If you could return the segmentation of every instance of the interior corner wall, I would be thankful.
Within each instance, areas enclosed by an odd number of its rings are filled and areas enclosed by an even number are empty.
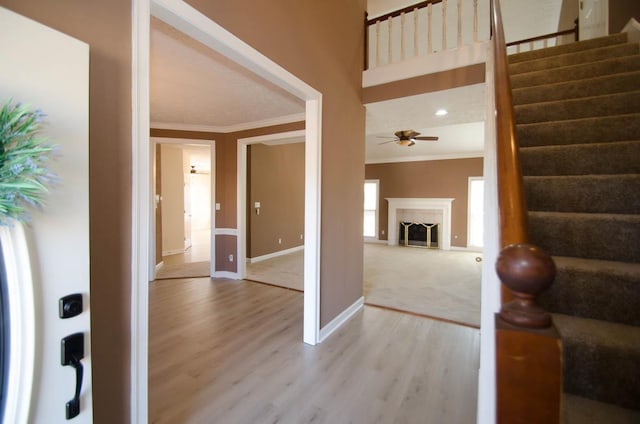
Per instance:
[[[90,290],[93,411],[95,424],[129,422],[130,394],[130,361],[131,213],[131,102],[132,58],[131,39],[132,5],[130,0],[92,1],[80,2],[73,0],[0,0],[0,5],[89,44],[90,48],[89,83],[89,176],[90,204]]]
[[[362,103],[362,75],[364,59],[364,36],[365,0],[346,1],[341,0],[307,1],[274,0],[267,2],[260,0],[186,0],[191,5],[275,62],[322,93],[322,157],[320,279],[320,322],[322,327],[359,299],[363,293],[363,272],[362,217],[364,166],[365,113]]]
[[[379,192],[379,218],[378,239],[387,240],[388,228],[388,203],[385,198],[453,198],[451,216],[451,246],[462,247],[467,247],[468,184],[468,177],[478,177],[483,175],[483,158],[469,158],[463,159],[388,163],[378,164],[367,164],[365,168],[366,179],[380,179]]]
[[[304,143],[276,145],[253,144],[248,147],[248,189],[250,193],[248,201],[249,232],[250,243],[247,248],[247,258],[253,258],[297,247],[303,245],[305,201],[305,147]],[[256,202],[260,202],[260,208],[254,208]]]

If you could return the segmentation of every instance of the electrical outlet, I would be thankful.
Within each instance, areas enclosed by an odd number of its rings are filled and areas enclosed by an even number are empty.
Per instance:
[[[278,238],[278,244],[282,244],[282,239],[280,238]]]
[[[229,262],[233,262],[234,261],[234,257],[233,254],[230,254],[228,257]]]
[[[381,230],[381,235],[385,235],[385,231],[383,230]]]
[[[300,240],[303,240],[303,234],[300,234]]]

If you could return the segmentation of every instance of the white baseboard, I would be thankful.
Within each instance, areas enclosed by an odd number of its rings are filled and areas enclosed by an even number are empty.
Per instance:
[[[237,272],[223,271],[215,271],[213,275],[214,278],[224,278],[233,279],[237,280],[240,279],[239,275]]]
[[[181,254],[185,252],[185,251],[184,247],[183,249],[172,249],[164,251],[162,251],[162,256],[167,256],[177,254]]]
[[[264,255],[252,258],[247,258],[247,263],[254,263],[281,256],[300,251],[304,249],[304,245],[303,245],[279,251]]]
[[[162,261],[159,262],[159,263],[155,265],[155,270],[157,271],[163,266],[164,262]]]
[[[365,238],[364,241],[364,243],[378,244],[387,244],[388,242],[387,240],[383,240],[370,238]]]
[[[350,318],[362,308],[364,304],[364,297],[362,296],[351,305],[342,312],[326,325],[320,329],[319,339],[318,343],[321,343],[335,331],[340,327]]]

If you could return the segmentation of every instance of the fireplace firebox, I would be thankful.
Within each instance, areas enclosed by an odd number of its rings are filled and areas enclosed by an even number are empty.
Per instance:
[[[435,249],[439,248],[438,235],[438,224],[409,222],[404,221],[400,222],[399,233],[399,244],[412,247],[419,247]]]

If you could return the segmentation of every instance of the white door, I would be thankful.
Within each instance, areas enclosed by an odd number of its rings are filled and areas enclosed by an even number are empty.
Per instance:
[[[23,306],[32,302],[32,316],[23,316],[24,332],[10,334],[11,342],[25,355],[16,357],[12,346],[9,356],[10,366],[5,422],[54,423],[66,422],[67,403],[75,397],[78,364],[65,366],[61,364],[61,339],[80,332],[84,338],[79,345],[85,351],[80,363],[83,370],[79,400],[79,413],[70,423],[92,423],[92,412],[89,293],[88,141],[89,45],[0,7],[0,102],[8,98],[43,110],[46,115],[44,135],[60,148],[56,158],[50,162],[50,168],[60,179],[60,183],[50,191],[45,208],[32,213],[32,222],[26,227],[26,248],[31,277],[20,284],[32,286],[31,299],[23,299]],[[72,294],[79,294],[84,305],[79,315],[63,319],[59,315],[59,299]],[[25,275],[29,274],[23,265],[19,270]],[[11,297],[9,309],[13,313]]]
[[[580,40],[585,40],[608,35],[608,0],[580,0],[579,7],[579,36]]]
[[[184,206],[184,247],[185,251],[192,247],[192,224],[191,185],[191,173],[184,173],[184,195],[183,200]]]

